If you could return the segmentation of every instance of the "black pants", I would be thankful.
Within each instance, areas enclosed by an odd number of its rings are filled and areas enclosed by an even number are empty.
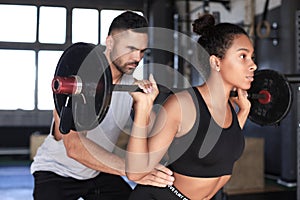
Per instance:
[[[80,197],[85,200],[127,200],[132,190],[130,186],[119,176],[103,173],[102,172],[96,177],[91,179],[85,180],[79,180],[72,178],[67,177],[63,177],[51,172],[39,171],[34,173],[34,187],[33,196],[35,200],[76,200],[80,198]]]
[[[188,198],[181,193],[178,189],[173,186],[169,186],[162,188],[158,187],[150,186],[137,185],[136,187],[131,194],[129,198],[129,200],[189,200]]]

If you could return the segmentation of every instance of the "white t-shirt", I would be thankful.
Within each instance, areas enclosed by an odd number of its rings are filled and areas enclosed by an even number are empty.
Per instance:
[[[68,157],[62,140],[59,141],[55,140],[52,134],[52,130],[50,130],[50,134],[46,137],[44,143],[39,147],[36,155],[35,155],[33,163],[31,165],[31,171],[32,175],[35,171],[50,171],[62,176],[67,177],[71,177],[82,180],[92,178],[98,175],[100,172],[89,168],[85,166],[73,159]],[[129,119],[132,106],[132,98],[128,92],[118,92],[113,92],[109,109],[101,124],[94,129],[87,132],[87,137],[94,142],[111,152],[113,151],[116,143],[121,132],[124,128]],[[122,79],[120,84],[132,84],[134,80],[132,76],[127,75],[123,75]]]

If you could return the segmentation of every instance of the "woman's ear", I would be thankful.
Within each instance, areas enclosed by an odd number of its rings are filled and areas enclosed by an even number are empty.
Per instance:
[[[215,70],[219,72],[221,70],[220,65],[220,60],[217,56],[213,55],[211,55],[210,58],[210,65],[212,70]]]

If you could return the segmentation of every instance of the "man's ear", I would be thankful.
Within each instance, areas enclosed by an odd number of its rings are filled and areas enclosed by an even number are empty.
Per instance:
[[[212,70],[215,70],[219,72],[221,70],[220,65],[220,60],[217,56],[213,55],[211,55],[210,58],[210,65]]]
[[[111,50],[113,46],[113,39],[111,35],[108,35],[106,38],[106,48],[109,50]]]

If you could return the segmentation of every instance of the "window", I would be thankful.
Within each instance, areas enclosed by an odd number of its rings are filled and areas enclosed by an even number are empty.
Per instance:
[[[6,95],[1,95],[0,102],[0,109],[6,110],[19,109],[30,110],[34,109],[34,105],[35,71],[35,52],[26,50],[0,50],[0,70],[4,73],[0,73],[0,77],[1,93]]]
[[[0,24],[1,28],[0,35],[0,81],[2,93],[7,95],[2,95],[0,99],[0,113],[5,111],[5,115],[0,116],[0,124],[8,123],[4,118],[8,111],[16,112],[26,119],[32,120],[32,122],[22,122],[20,123],[39,125],[32,119],[38,119],[45,110],[52,115],[52,109],[54,108],[53,95],[51,89],[51,84],[57,63],[64,50],[73,43],[80,42],[86,42],[96,44],[104,44],[108,29],[112,19],[125,10],[114,10],[102,9],[98,3],[90,3],[86,8],[83,3],[77,3],[63,2],[56,0],[47,3],[51,4],[47,6],[43,0],[39,4],[35,1],[28,0],[23,2],[21,6],[17,4],[23,1],[17,1],[13,0],[7,1],[0,0]],[[135,77],[141,77],[142,72],[141,69],[135,72]],[[32,117],[32,113],[36,113],[36,117]],[[14,126],[13,120],[9,120]],[[9,4],[4,3],[9,1]]]
[[[92,9],[88,9],[74,8],[72,12],[72,43],[81,42],[83,41],[95,44],[98,44],[99,38],[99,14],[98,10]]]
[[[51,43],[64,44],[66,41],[66,9],[62,7],[52,7],[42,6],[41,8],[40,6],[39,25],[39,42],[44,43]]]
[[[0,25],[1,29],[0,34],[0,41],[17,42],[36,42],[36,34],[37,12],[37,7],[35,6],[8,5],[7,5],[0,5]]]

